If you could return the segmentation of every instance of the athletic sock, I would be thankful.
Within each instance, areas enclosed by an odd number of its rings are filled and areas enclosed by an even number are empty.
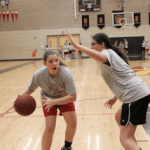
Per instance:
[[[71,143],[66,141],[65,139],[65,148],[67,148],[71,147],[72,143],[71,141]]]

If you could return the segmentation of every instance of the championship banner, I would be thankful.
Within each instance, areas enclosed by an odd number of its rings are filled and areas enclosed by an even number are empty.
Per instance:
[[[0,22],[1,20],[1,11],[0,13]]]
[[[102,15],[97,15],[97,20],[98,26],[101,30],[105,25],[105,21],[104,14],[100,14]]]
[[[6,11],[2,12],[3,18],[3,22],[5,22],[5,12]]]
[[[13,11],[15,12],[16,22],[18,19],[18,10]]]
[[[13,21],[14,23],[14,11],[11,11],[12,22]]]
[[[89,15],[82,15],[82,26],[85,30],[89,28]]]
[[[7,20],[9,23],[9,17],[10,11],[6,11]]]
[[[136,27],[140,26],[141,22],[140,19],[140,13],[134,13],[134,26]]]
[[[6,6],[8,10],[9,0],[6,0]]]

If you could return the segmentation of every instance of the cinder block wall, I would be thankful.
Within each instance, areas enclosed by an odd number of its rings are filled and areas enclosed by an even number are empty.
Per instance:
[[[146,41],[147,39],[150,44],[150,32],[149,17],[148,15],[150,11],[149,7],[150,1],[146,0],[140,1],[142,0],[124,0],[124,12],[130,12],[141,13],[141,26],[137,28],[133,26],[127,26],[124,30],[116,28],[112,26],[112,11],[121,10],[121,7],[118,7],[118,0],[101,0],[101,11],[95,12],[79,12],[78,7],[78,0],[76,0],[76,5],[77,19],[75,19],[74,0],[28,0],[14,0],[9,2],[9,6],[7,10],[6,6],[4,8],[0,7],[0,11],[7,11],[18,10],[18,20],[13,22],[10,14],[8,22],[6,17],[4,23],[1,15],[0,28],[0,60],[21,59],[33,59],[33,57],[31,56],[33,49],[37,48],[40,49],[42,45],[46,46],[47,42],[47,35],[61,35],[61,31],[64,29],[69,29],[72,34],[80,34],[80,39],[83,45],[90,47],[91,40],[91,36],[99,32],[105,32],[108,36],[113,37],[138,36],[144,36]],[[105,26],[102,30],[97,27],[97,14],[105,14]],[[90,25],[89,29],[85,30],[82,27],[82,15],[89,15]],[[43,58],[43,50],[38,50],[37,56],[34,58]]]

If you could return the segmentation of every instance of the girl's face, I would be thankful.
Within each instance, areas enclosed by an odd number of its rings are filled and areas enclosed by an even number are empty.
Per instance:
[[[57,55],[50,55],[47,57],[47,61],[45,62],[44,60],[44,65],[47,66],[49,73],[52,77],[55,77],[57,75],[59,68],[59,63],[60,63],[58,58]]]
[[[97,51],[103,51],[101,50],[106,49],[105,47],[105,43],[104,42],[101,44],[97,43],[94,39],[92,39],[91,44],[91,49],[93,49]]]

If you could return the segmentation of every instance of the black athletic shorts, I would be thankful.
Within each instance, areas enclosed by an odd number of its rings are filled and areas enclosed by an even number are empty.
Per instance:
[[[139,125],[141,124],[145,124],[146,122],[146,118],[148,106],[150,102],[150,95],[147,96],[138,100],[134,102],[128,103],[123,104],[122,107],[121,120],[120,125],[125,126],[127,126],[129,124],[133,126]]]
[[[82,53],[82,51],[79,51],[79,53]]]
[[[64,52],[65,55],[69,53],[68,52]]]
[[[69,50],[69,54],[73,53],[72,52],[72,50]]]
[[[142,51],[145,51],[145,47],[142,47]]]

